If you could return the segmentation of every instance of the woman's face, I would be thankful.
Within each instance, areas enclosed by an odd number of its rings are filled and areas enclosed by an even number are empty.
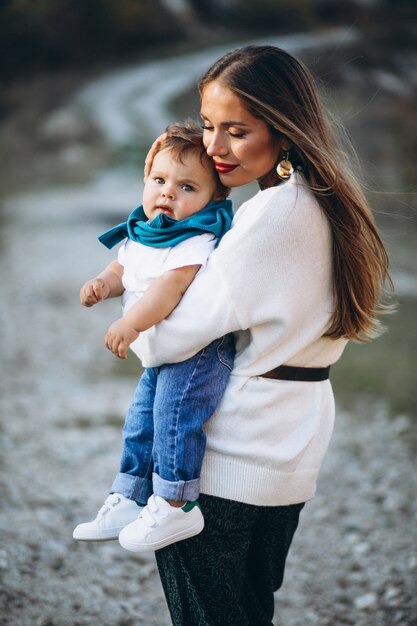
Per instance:
[[[203,142],[209,156],[213,158],[218,173],[223,184],[230,187],[240,186],[256,180],[264,186],[269,186],[272,182],[273,177],[268,176],[275,168],[283,149],[282,144],[283,140],[273,135],[266,123],[255,117],[245,109],[240,99],[228,88],[217,81],[212,81],[205,86],[202,93],[201,115],[204,126]]]

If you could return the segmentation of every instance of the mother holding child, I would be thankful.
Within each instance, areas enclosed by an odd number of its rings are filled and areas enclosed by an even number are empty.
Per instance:
[[[108,349],[123,359],[130,344],[146,368],[126,418],[121,466],[104,505],[93,521],[77,525],[73,538],[88,541],[118,538],[123,548],[136,552],[154,550],[174,626],[260,626],[273,624],[274,593],[282,584],[286,557],[304,504],[314,496],[318,473],[332,435],[334,403],[328,368],[339,359],[349,339],[363,341],[379,332],[379,315],[386,311],[380,300],[389,277],[387,256],[360,185],[349,168],[349,159],[321,103],[312,75],[300,61],[277,47],[253,45],[226,54],[209,69],[200,81],[202,132],[192,124],[174,125],[155,142],[148,158],[143,204],[125,222],[99,238],[109,247],[127,237],[117,259],[81,289],[81,302],[88,307],[108,297],[123,295],[124,316],[110,327],[105,339]],[[256,180],[260,190],[232,216],[227,194],[230,189]]]

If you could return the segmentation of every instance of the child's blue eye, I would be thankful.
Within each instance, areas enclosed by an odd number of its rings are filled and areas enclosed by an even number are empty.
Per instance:
[[[154,180],[157,184],[164,184],[164,182],[165,182],[163,178],[159,177],[155,177]]]
[[[183,184],[181,187],[183,191],[189,192],[194,191],[194,189],[191,185],[187,184]]]

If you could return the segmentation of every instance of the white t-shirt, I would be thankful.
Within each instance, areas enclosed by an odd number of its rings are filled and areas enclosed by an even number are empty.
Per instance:
[[[200,273],[204,268],[211,253],[216,248],[217,238],[213,235],[208,233],[191,237],[173,247],[155,248],[127,239],[118,252],[118,261],[124,268],[122,280],[125,291],[122,296],[123,315],[127,312],[143,295],[152,282],[167,271],[186,266],[195,265],[201,265]],[[131,344],[130,348],[137,354],[137,345],[141,337]]]

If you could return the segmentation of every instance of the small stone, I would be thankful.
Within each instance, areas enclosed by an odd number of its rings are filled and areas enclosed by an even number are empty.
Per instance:
[[[311,610],[309,612],[308,610],[305,616],[306,622],[310,624],[317,624],[319,619],[319,616],[315,611]]]
[[[327,509],[323,508],[320,508],[316,510],[314,514],[314,519],[320,521],[324,520],[329,517],[329,512]]]
[[[366,554],[369,550],[369,544],[365,542],[361,542],[361,543],[356,544],[353,549],[356,554],[359,555]]]
[[[398,607],[402,604],[401,595],[401,591],[397,588],[392,586],[387,588],[384,594],[383,598],[387,605],[391,607]]]
[[[385,499],[383,503],[383,510],[387,512],[397,511],[401,506],[402,503],[401,498],[401,494],[395,493],[391,494],[389,494]]]
[[[387,588],[384,594],[384,598],[385,600],[389,600],[398,596],[400,592],[401,591],[397,588],[392,586]]]
[[[377,596],[374,592],[370,592],[356,598],[354,602],[355,606],[358,610],[364,610],[373,608],[376,604],[377,600]]]
[[[56,626],[56,625],[55,621],[51,618],[47,617],[41,617],[37,620],[36,625],[37,626]]]
[[[354,544],[358,542],[359,542],[360,537],[358,533],[354,532],[349,532],[346,536],[346,542],[350,544]]]

